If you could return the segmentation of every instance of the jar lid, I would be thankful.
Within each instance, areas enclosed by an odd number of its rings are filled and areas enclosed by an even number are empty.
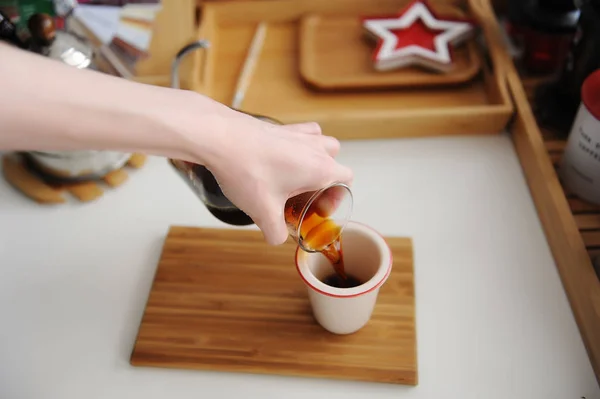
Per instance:
[[[552,1],[542,0],[527,0],[523,6],[523,15],[525,19],[525,23],[534,29],[552,34],[573,33],[576,29],[580,15],[580,11],[572,0],[556,0]]]
[[[597,69],[586,78],[582,86],[581,93],[582,97],[582,101],[585,106],[588,110],[596,119],[600,120],[600,69]]]

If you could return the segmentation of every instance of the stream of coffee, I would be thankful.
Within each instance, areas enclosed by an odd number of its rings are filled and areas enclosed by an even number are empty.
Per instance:
[[[334,273],[325,277],[322,281],[329,286],[340,288],[353,288],[363,283],[355,277],[345,272],[344,257],[341,245],[340,234],[341,227],[330,218],[321,216],[316,212],[309,212],[305,216],[301,228],[301,235],[308,248],[322,248],[319,252],[327,258],[334,269]]]

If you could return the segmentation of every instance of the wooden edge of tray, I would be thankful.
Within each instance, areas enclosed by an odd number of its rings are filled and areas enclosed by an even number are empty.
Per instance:
[[[468,57],[470,61],[467,67],[459,71],[446,74],[428,74],[428,80],[424,78],[425,74],[419,74],[418,78],[402,79],[397,75],[384,79],[380,79],[376,82],[367,82],[364,77],[351,82],[346,78],[341,79],[323,80],[315,70],[316,61],[314,51],[310,51],[314,45],[315,27],[324,16],[317,13],[307,13],[299,22],[299,71],[301,79],[316,90],[327,90],[369,89],[395,87],[399,88],[403,87],[407,88],[424,87],[437,85],[442,86],[449,86],[464,83],[473,79],[481,71],[481,57],[478,51],[477,45],[472,38],[465,44],[468,48]]]
[[[506,52],[502,63],[507,82],[516,110],[515,118],[509,128],[515,148],[552,253],[564,288],[597,379],[600,383],[600,285],[584,243],[543,140],[542,132],[539,128],[528,99],[526,91],[515,65]],[[492,8],[487,0],[479,0],[482,6]]]
[[[511,131],[515,148],[526,178],[556,264],[565,290],[597,378],[600,383],[600,283],[596,275],[585,245],[547,151],[523,88],[519,76],[511,73],[508,78],[515,97],[517,112],[515,123]]]
[[[289,3],[289,7],[297,6],[294,1],[278,0],[256,0],[251,3],[236,0],[224,2],[210,2],[203,5],[201,18],[196,38],[201,39],[211,38],[215,30],[215,19],[218,14],[229,11],[232,19],[241,19],[240,14],[251,13],[249,20],[260,20],[255,16],[260,5],[269,5],[274,8],[277,6],[281,7],[281,3]],[[485,38],[488,46],[484,59],[480,59],[480,63],[487,62],[494,72],[501,67],[501,60],[506,49],[502,41],[502,37],[499,33],[500,26],[496,22],[496,17],[493,11],[479,5],[479,0],[465,0],[465,4],[471,9],[472,17],[476,22]],[[205,53],[202,62],[197,63],[196,74],[200,76],[195,82],[194,90],[210,95],[212,88],[212,83],[209,77],[213,75],[214,67],[214,53],[209,48]],[[502,104],[508,104],[512,113],[513,109],[512,103],[503,74],[499,73],[494,73],[496,82],[494,83],[499,87],[500,100]],[[325,10],[317,11],[305,9],[303,14],[330,14],[332,10]],[[238,10],[239,7],[248,7],[243,10]],[[491,0],[482,0],[487,4]],[[501,40],[494,40],[497,35]]]
[[[495,86],[498,90],[497,94],[500,98],[500,102],[511,115],[514,115],[515,109],[506,78],[504,63],[509,56],[507,49],[503,41],[500,25],[489,0],[468,0],[468,4],[472,14],[481,30],[487,46],[487,52],[486,57],[489,58],[487,62],[493,69],[493,79],[495,79]]]
[[[495,102],[454,108],[407,110],[391,110],[379,112],[370,111],[354,113],[343,121],[335,120],[330,113],[324,111],[323,116],[319,121],[323,129],[333,131],[347,127],[357,128],[356,124],[364,124],[363,133],[350,135],[346,134],[343,139],[364,139],[465,134],[494,134],[505,130],[508,123],[514,115],[514,108],[504,75],[501,62],[507,54],[494,13],[487,8],[480,5],[478,0],[466,0],[465,4],[472,10],[472,17],[479,25],[488,45],[482,58],[483,68],[493,69],[484,74],[491,97]],[[197,38],[212,40],[220,15],[227,14],[228,21],[271,21],[272,17],[266,18],[262,16],[259,5],[276,7],[286,17],[294,18],[298,11],[289,9],[301,6],[292,1],[257,0],[252,2],[252,7],[245,1],[217,2],[207,3],[203,7]],[[216,68],[215,52],[210,48],[202,52],[202,59],[197,68],[194,90],[210,97],[215,83],[210,80]],[[285,123],[304,121],[304,114],[289,115]],[[438,122],[429,120],[432,115],[438,116],[443,115],[449,119],[442,125]],[[395,121],[401,121],[404,127],[400,133],[389,124]],[[326,4],[319,12],[330,13],[335,10],[332,5]],[[306,14],[313,11],[308,5],[303,3],[302,12]],[[376,137],[372,135],[373,129],[379,129]],[[349,1],[350,6],[356,2]],[[486,126],[483,132],[481,126]]]

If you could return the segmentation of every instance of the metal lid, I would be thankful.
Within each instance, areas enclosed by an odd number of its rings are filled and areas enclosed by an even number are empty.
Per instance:
[[[577,8],[572,0],[555,0],[551,1],[543,0],[528,0],[523,3],[523,16],[527,25],[534,29],[552,34],[573,33],[576,29],[580,15],[580,10]]]

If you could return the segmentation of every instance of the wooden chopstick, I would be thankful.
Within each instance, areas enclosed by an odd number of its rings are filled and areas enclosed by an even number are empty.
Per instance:
[[[239,110],[243,101],[253,73],[265,40],[267,24],[264,22],[260,22],[256,30],[243,67],[238,79],[232,102],[231,107]]]

